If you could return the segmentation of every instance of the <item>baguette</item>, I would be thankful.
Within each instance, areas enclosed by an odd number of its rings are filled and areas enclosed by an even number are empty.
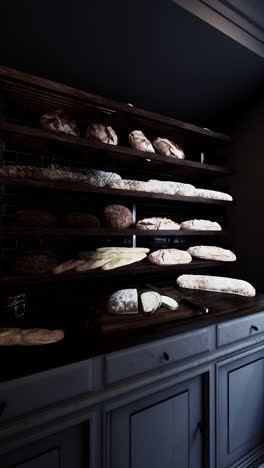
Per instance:
[[[249,283],[243,280],[235,279],[226,277],[222,277],[202,275],[191,275],[185,274],[178,277],[177,282],[178,285],[183,288],[204,290],[207,291],[211,291],[234,294],[251,297],[255,296],[256,292],[253,286]]]

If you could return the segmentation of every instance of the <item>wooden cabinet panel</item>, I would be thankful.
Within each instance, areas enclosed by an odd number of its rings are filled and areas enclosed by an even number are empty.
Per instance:
[[[75,426],[40,440],[27,446],[23,446],[22,448],[0,456],[0,464],[1,468],[89,468],[89,429],[88,423]]]
[[[150,465],[153,468],[178,466],[182,468],[188,468],[188,403],[188,391],[178,395],[151,407],[143,410],[131,416],[131,468],[145,468]]]
[[[45,454],[43,454],[23,463],[16,464],[14,468],[60,468],[60,463],[59,450],[55,449]]]
[[[149,396],[132,402],[109,413],[109,444],[110,448],[109,459],[109,468],[144,468],[148,467],[155,468],[201,468],[205,466],[202,460],[203,452],[203,443],[198,426],[203,420],[202,395],[202,377],[200,376],[171,387],[161,392],[154,393]]]
[[[218,432],[218,466],[222,468],[227,468],[264,442],[264,351],[258,353],[254,353],[246,357],[233,360],[224,365],[219,367],[218,396],[217,428]]]

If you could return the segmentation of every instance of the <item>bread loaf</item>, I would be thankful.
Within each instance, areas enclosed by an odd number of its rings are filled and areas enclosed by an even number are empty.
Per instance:
[[[255,296],[256,292],[253,286],[249,283],[243,280],[236,279],[225,277],[212,276],[202,275],[191,275],[185,274],[178,277],[177,282],[179,286],[183,288],[196,289],[226,293],[236,294],[246,296]]]
[[[54,269],[57,263],[57,259],[55,254],[48,250],[32,250],[16,255],[12,260],[11,258],[10,268],[13,274],[21,275],[34,274],[38,274],[47,273]]]
[[[80,174],[84,176],[82,180],[83,182],[93,186],[102,187],[106,186],[109,182],[114,181],[121,180],[121,176],[119,174],[95,169],[80,168],[67,166],[62,166],[58,164],[50,164],[49,167],[50,169],[54,169],[66,172],[68,174],[75,174]]]
[[[233,200],[232,196],[226,193],[217,191],[204,189],[196,188],[193,196],[198,197],[212,199],[220,200],[231,201]]]
[[[137,150],[146,152],[155,153],[155,151],[151,143],[146,137],[143,133],[144,132],[137,130],[133,130],[129,135],[129,141],[132,147],[133,148]]]
[[[55,215],[50,212],[46,210],[30,209],[17,210],[14,214],[13,214],[8,217],[8,224],[17,226],[46,227],[55,225],[57,220]]]
[[[193,196],[195,189],[194,185],[175,182],[154,180],[152,179],[146,182],[145,181],[141,181],[122,179],[124,180],[113,180],[108,182],[107,185],[111,188],[115,188],[125,190],[131,190],[148,192],[169,194],[174,195]]]
[[[188,250],[188,251],[192,257],[203,258],[201,259],[215,260],[220,261],[231,262],[236,260],[236,257],[234,253],[229,250],[218,247],[212,246],[202,246],[204,245],[191,247]]]
[[[118,291],[117,291],[110,296],[108,300],[107,307],[108,312],[112,314],[134,314],[138,313],[138,296],[137,289],[123,289]]]
[[[152,217],[150,218],[145,218],[137,222],[136,227],[137,229],[146,230],[179,230],[181,226],[177,223],[169,219],[160,217]]]
[[[183,150],[174,142],[165,138],[162,138],[158,137],[158,138],[154,140],[153,145],[157,151],[161,154],[166,156],[180,159],[184,159],[185,157]]]
[[[148,259],[151,263],[153,263],[157,265],[173,265],[189,263],[193,260],[190,254],[186,251],[181,250],[177,249],[161,249],[156,251],[149,254]]]
[[[126,207],[122,205],[118,205],[114,204],[106,207],[103,214],[104,218],[104,222],[107,227],[110,227],[114,229],[125,229],[129,227],[133,222],[133,216],[131,211]]]
[[[43,128],[76,136],[80,136],[80,132],[75,121],[64,114],[63,110],[58,110],[52,113],[44,114],[40,119],[40,123]]]
[[[94,215],[89,213],[79,212],[69,212],[64,215],[62,219],[63,224],[64,224],[68,226],[78,227],[91,228],[99,228],[101,223],[100,222],[98,218]]]
[[[97,123],[97,124],[90,124],[86,130],[86,137],[92,140],[98,140],[104,143],[108,144],[117,145],[118,141],[118,138],[115,132],[112,127]]]
[[[195,220],[191,220],[185,221],[180,224],[180,228],[184,230],[188,230],[201,231],[205,230],[206,231],[218,231],[222,230],[221,226],[216,222],[213,222],[208,220],[198,219],[193,219]]]
[[[54,343],[64,338],[64,334],[63,330],[52,330],[36,328],[34,329],[5,328],[4,328],[0,328],[0,345],[10,346],[11,345],[41,345]]]
[[[103,252],[110,253],[118,253],[116,254],[129,253],[135,254],[142,253],[147,253],[149,252],[149,248],[139,247],[101,247],[96,249],[96,252],[105,253]]]
[[[102,270],[110,270],[124,266],[140,261],[145,258],[146,258],[147,255],[144,253],[140,253],[142,254],[138,254],[133,257],[115,259],[106,263],[102,266]]]
[[[177,301],[176,300],[172,298],[167,296],[161,295],[161,306],[163,306],[168,309],[173,310],[174,310],[178,309],[179,305]]]

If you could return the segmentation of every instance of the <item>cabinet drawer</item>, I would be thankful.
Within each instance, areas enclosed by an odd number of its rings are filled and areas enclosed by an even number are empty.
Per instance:
[[[237,341],[247,338],[249,338],[257,334],[264,332],[264,312],[260,312],[246,317],[233,320],[217,325],[217,346],[219,347],[230,344]]]
[[[92,391],[92,360],[63,367],[6,382],[0,383],[0,423],[29,413],[34,411],[63,401],[88,392]]]
[[[212,347],[211,330],[210,327],[200,329],[196,331],[182,334],[170,338],[157,341],[150,344],[144,345],[113,353],[105,356],[105,383],[110,384],[117,381],[138,375],[169,364],[182,360],[210,351]]]

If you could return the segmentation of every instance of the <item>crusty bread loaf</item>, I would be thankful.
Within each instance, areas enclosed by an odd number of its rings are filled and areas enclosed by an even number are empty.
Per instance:
[[[198,197],[212,199],[216,199],[220,200],[231,201],[233,200],[232,196],[226,193],[217,191],[204,189],[196,188],[193,196]]]
[[[158,137],[158,138],[154,140],[153,145],[157,151],[161,154],[166,156],[180,159],[184,159],[185,157],[183,150],[174,142],[165,138],[162,138]]]
[[[192,257],[195,257],[204,259],[222,261],[227,262],[231,262],[236,260],[236,255],[232,252],[229,250],[214,246],[205,246],[202,245],[198,246],[194,246],[189,248],[188,251]]]
[[[80,132],[75,121],[66,115],[64,114],[63,110],[58,110],[52,113],[44,114],[40,119],[40,123],[43,128],[54,131],[68,134],[76,136],[80,136]]]
[[[24,210],[19,210],[9,216],[7,221],[9,225],[20,226],[45,227],[55,225],[57,220],[55,215],[50,212],[46,210],[30,209],[22,209]]]
[[[133,222],[133,216],[131,211],[126,207],[122,205],[113,204],[113,205],[106,206],[103,213],[104,219],[104,224],[108,227],[110,227],[114,229],[125,229],[129,227]]]
[[[21,275],[34,274],[38,274],[47,273],[54,269],[57,263],[56,255],[52,252],[48,250],[32,250],[26,251],[17,255],[11,259],[10,264],[10,269],[13,274]]]
[[[63,330],[52,330],[36,328],[34,329],[5,328],[0,328],[0,345],[4,345],[8,346],[13,345],[41,345],[54,343],[64,338],[64,334]]]
[[[203,230],[208,231],[218,231],[222,230],[221,226],[216,222],[209,221],[209,220],[198,219],[195,219],[191,220],[185,221],[180,224],[180,228],[184,230],[188,230],[201,231]]]
[[[96,123],[97,124],[92,124],[87,127],[86,132],[86,137],[92,140],[98,140],[104,143],[108,144],[117,145],[118,141],[118,138],[116,133],[111,126],[107,126],[102,124]]]
[[[169,219],[160,217],[152,217],[150,218],[145,218],[137,222],[136,227],[137,229],[146,230],[179,230],[181,226],[177,223]]]
[[[180,182],[162,181],[152,179],[148,181],[140,181],[124,179],[122,180],[113,180],[108,182],[107,185],[111,188],[115,188],[125,190],[131,190],[148,192],[169,194],[174,195],[193,196],[195,189],[194,185],[181,183]]]
[[[219,292],[236,294],[246,296],[255,296],[256,292],[253,286],[249,283],[243,280],[236,279],[225,277],[212,276],[202,275],[191,275],[185,274],[178,277],[177,282],[180,287],[192,289],[197,289],[209,291],[214,291]]]
[[[156,251],[149,254],[148,259],[151,263],[153,263],[157,265],[173,265],[189,263],[193,260],[190,254],[186,251],[181,250],[177,249],[161,249]]]
[[[93,228],[99,228],[101,223],[99,219],[94,215],[89,213],[81,212],[70,212],[63,215],[62,220],[63,224],[67,225],[68,226],[78,227]]]
[[[129,135],[129,141],[132,147],[133,148],[137,150],[146,152],[155,153],[155,151],[151,143],[146,137],[143,133],[144,132],[137,130],[133,130]]]
[[[108,300],[107,307],[108,312],[112,314],[134,314],[138,313],[138,296],[137,289],[123,289],[118,291],[117,291],[110,296]]]

